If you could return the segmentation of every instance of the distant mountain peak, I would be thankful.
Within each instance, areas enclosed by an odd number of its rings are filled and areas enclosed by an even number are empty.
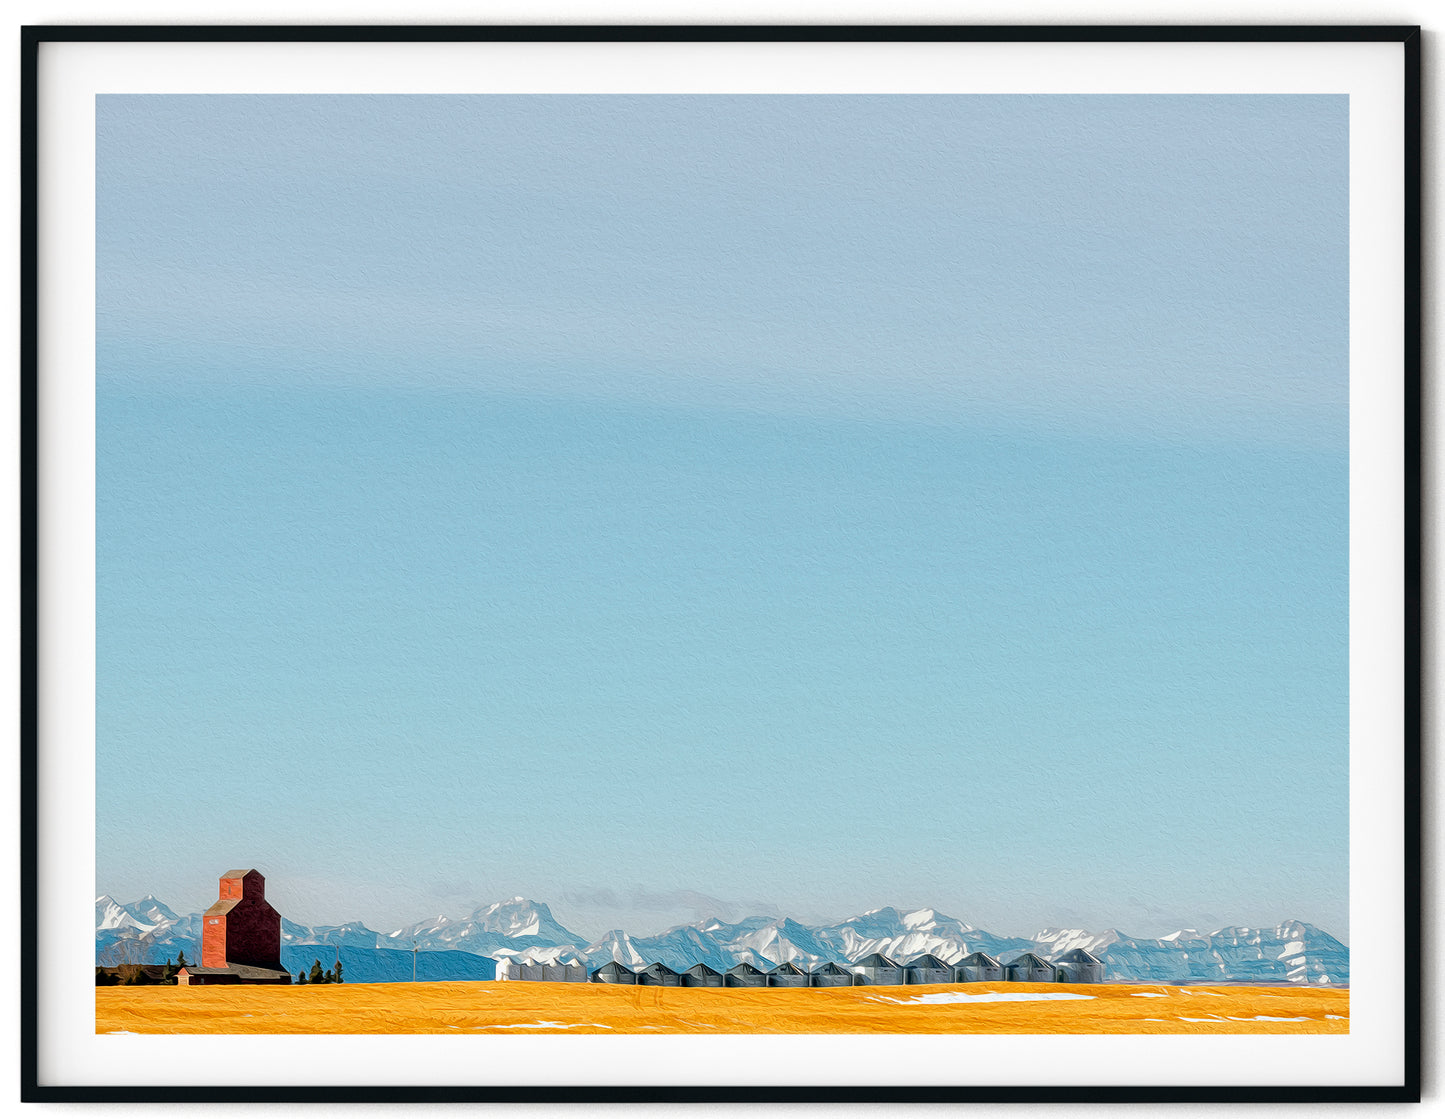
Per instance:
[[[521,896],[480,907],[472,913],[472,920],[483,931],[509,937],[530,936],[549,938],[553,937],[576,938],[557,923],[547,905]]]
[[[306,926],[283,918],[283,948],[378,949],[454,951],[467,955],[549,962],[579,956],[595,967],[612,959],[634,969],[658,962],[680,971],[700,962],[721,971],[745,962],[766,970],[791,962],[809,968],[826,961],[855,961],[876,952],[901,961],[927,954],[951,963],[980,950],[1006,963],[1028,951],[1049,960],[1081,948],[1104,962],[1106,978],[1140,982],[1233,981],[1310,984],[1349,982],[1349,949],[1344,943],[1304,921],[1286,919],[1271,927],[1228,926],[1209,934],[1186,928],[1156,939],[1130,937],[1114,928],[1097,934],[1078,928],[1045,928],[1031,938],[1001,937],[928,908],[881,907],[828,926],[805,926],[786,916],[754,916],[732,923],[712,917],[644,938],[616,928],[592,944],[556,923],[548,906],[520,896],[478,907],[468,919],[456,920],[440,915],[382,936],[355,920],[340,925]],[[96,898],[96,939],[98,963],[164,962],[180,952],[199,954],[200,914],[178,917],[151,894],[126,906],[104,893]]]

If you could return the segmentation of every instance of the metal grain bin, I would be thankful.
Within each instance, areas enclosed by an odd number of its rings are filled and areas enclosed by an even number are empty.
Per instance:
[[[679,973],[661,963],[653,963],[636,972],[636,984],[641,985],[677,987],[681,985]]]
[[[810,984],[815,987],[845,987],[854,985],[854,978],[853,973],[833,962],[827,962],[814,969],[810,976]]]
[[[997,959],[983,952],[979,951],[971,954],[954,964],[954,982],[964,983],[983,982],[995,982],[1003,980],[1003,967]]]
[[[778,987],[806,987],[810,985],[808,973],[793,962],[785,962],[767,974],[767,982],[769,986]]]
[[[1084,949],[1078,948],[1065,953],[1053,962],[1059,973],[1057,982],[1074,983],[1102,983],[1104,979],[1104,966],[1102,961]]]
[[[904,982],[908,984],[950,984],[955,982],[953,965],[945,962],[932,954],[924,954],[909,961],[904,967]]]
[[[1025,953],[1004,965],[1004,979],[1012,982],[1049,983],[1057,982],[1057,970],[1054,965],[1031,953]]]
[[[689,987],[724,987],[724,977],[722,973],[703,963],[698,963],[681,974],[682,986]]]
[[[630,969],[616,961],[612,961],[605,964],[592,972],[591,981],[597,983],[608,983],[632,985],[636,984],[636,974]]]
[[[578,961],[562,961],[542,965],[543,979],[549,982],[587,982],[587,977],[586,965]]]
[[[854,973],[856,985],[900,985],[904,983],[903,967],[880,953],[873,953],[849,965],[849,969]]]
[[[767,977],[765,973],[751,964],[743,962],[728,970],[725,977],[725,985],[729,987],[767,987]]]

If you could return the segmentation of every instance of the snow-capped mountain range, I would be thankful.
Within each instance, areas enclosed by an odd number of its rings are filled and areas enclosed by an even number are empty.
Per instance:
[[[979,950],[1006,962],[1027,951],[1050,959],[1082,947],[1102,960],[1108,980],[1151,982],[1349,983],[1349,948],[1327,933],[1304,922],[1288,921],[1272,928],[1227,927],[1208,934],[1186,929],[1157,939],[1136,938],[1113,929],[1101,933],[1047,928],[1030,938],[999,936],[928,909],[903,911],[887,906],[828,926],[806,926],[785,917],[750,917],[733,924],[712,918],[638,938],[616,929],[593,943],[558,924],[546,904],[518,897],[478,908],[465,919],[436,916],[388,933],[377,933],[357,921],[335,926],[305,926],[282,919],[283,946],[332,945],[358,950],[459,951],[501,960],[508,957],[543,963],[580,956],[593,968],[612,959],[633,967],[659,962],[680,970],[701,962],[722,971],[744,961],[767,969],[790,960],[810,966],[827,960],[854,961],[875,952],[900,961],[928,952],[950,963]],[[200,913],[179,916],[152,896],[124,906],[105,894],[96,900],[97,963],[163,962],[185,951],[192,960],[199,956]]]

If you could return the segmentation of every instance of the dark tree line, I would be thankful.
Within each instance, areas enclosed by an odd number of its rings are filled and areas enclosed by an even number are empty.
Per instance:
[[[178,970],[188,964],[182,951],[177,963],[168,959],[164,965],[154,965],[135,963],[124,963],[117,965],[96,965],[96,986],[131,985],[176,985]]]
[[[302,984],[343,983],[343,966],[339,958],[333,969],[329,969],[323,972],[318,958],[313,963],[309,973],[302,971],[297,973],[296,982]]]

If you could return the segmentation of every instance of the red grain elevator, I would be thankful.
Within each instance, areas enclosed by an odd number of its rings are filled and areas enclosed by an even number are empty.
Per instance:
[[[208,968],[223,968],[238,965],[280,970],[281,920],[279,913],[265,900],[265,879],[255,868],[227,871],[220,879],[219,899],[203,913],[201,966]]]

